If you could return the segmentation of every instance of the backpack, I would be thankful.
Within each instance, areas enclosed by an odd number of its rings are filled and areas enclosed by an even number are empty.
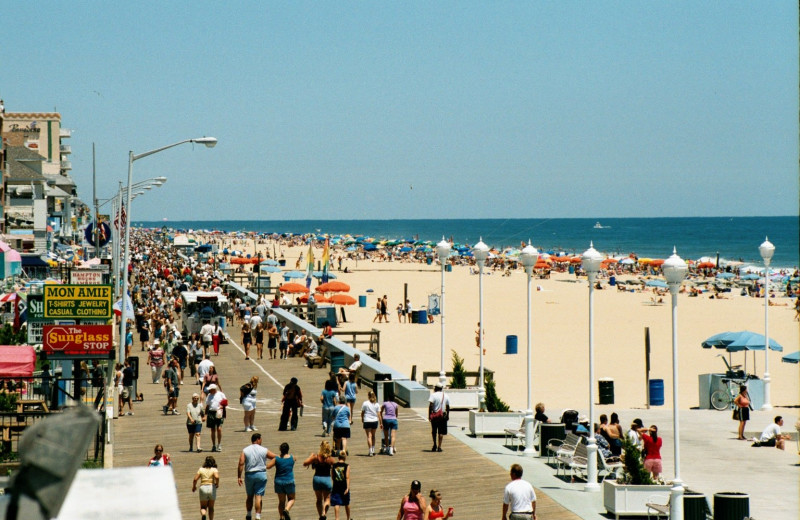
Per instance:
[[[239,398],[240,403],[243,403],[244,398],[250,393],[252,389],[252,385],[248,382],[240,387],[240,400]]]

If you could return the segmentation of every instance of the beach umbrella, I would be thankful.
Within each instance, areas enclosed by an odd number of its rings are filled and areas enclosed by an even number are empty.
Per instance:
[[[284,273],[283,276],[286,279],[293,279],[302,278],[306,277],[306,273],[300,272],[301,271],[292,270],[294,271],[289,271]]]
[[[725,272],[721,272],[716,275],[716,278],[721,279],[727,280],[730,279],[735,278],[735,275],[733,273]]]
[[[316,302],[319,303],[328,303],[329,299],[323,295],[315,292],[314,297]],[[304,295],[299,297],[299,301],[302,303],[307,303],[309,299],[309,295]]]
[[[739,278],[742,280],[758,280],[762,278],[762,277],[756,274],[751,273],[743,275]]]
[[[627,258],[621,259],[619,263],[623,265],[631,265],[635,263],[635,260],[629,257]]]
[[[353,305],[357,303],[356,299],[348,295],[344,294],[336,294],[327,299],[329,302],[334,304],[341,305]]]
[[[263,261],[261,266],[260,269],[263,274],[264,272],[269,273],[277,273],[282,271],[279,267],[271,265],[263,265]]]
[[[321,271],[313,271],[312,276],[315,278],[319,279],[323,277],[323,272]],[[337,278],[335,274],[328,272],[327,275],[329,279],[333,279]]]
[[[782,357],[783,362],[796,364],[800,363],[800,351],[796,351],[798,352],[794,352]]]
[[[350,286],[344,282],[336,281],[320,284],[316,289],[319,292],[327,293],[328,292],[350,292]]]
[[[269,259],[262,261],[260,265],[273,266],[278,266],[279,264],[278,262],[272,259]]]
[[[296,293],[308,293],[310,290],[303,285],[296,283],[286,283],[281,285],[279,289],[281,292]]]
[[[666,288],[669,286],[663,280],[657,279],[653,279],[651,280],[646,280],[645,283],[646,286],[662,288]]]
[[[707,261],[703,261],[705,262],[699,262],[696,267],[701,269],[708,268],[715,268],[716,264],[713,262]]]
[[[651,267],[652,266],[660,266],[664,264],[665,260],[663,259],[655,259],[650,262]]]

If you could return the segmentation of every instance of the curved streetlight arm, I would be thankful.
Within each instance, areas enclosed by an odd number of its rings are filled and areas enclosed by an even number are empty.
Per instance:
[[[130,151],[130,158],[131,162],[135,161],[153,154],[187,143],[194,143],[203,144],[212,149],[217,143],[217,139],[212,137],[201,137],[203,138],[188,139],[152,150],[138,154],[134,154]]]

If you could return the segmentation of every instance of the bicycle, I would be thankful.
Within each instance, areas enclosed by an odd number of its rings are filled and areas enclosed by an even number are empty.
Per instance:
[[[726,390],[717,390],[711,394],[711,398],[710,399],[712,407],[717,410],[733,409],[734,405],[734,401],[739,392],[738,393],[739,386],[745,383],[747,379],[722,379],[722,382],[726,384]],[[736,384],[735,391],[732,383]]]

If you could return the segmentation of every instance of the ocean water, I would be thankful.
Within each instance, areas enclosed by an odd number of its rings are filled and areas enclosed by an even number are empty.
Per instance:
[[[603,219],[601,229],[595,228],[596,221],[592,219],[493,219],[357,220],[285,220],[263,221],[238,220],[216,221],[135,221],[134,226],[153,227],[166,226],[177,229],[210,229],[228,231],[252,231],[260,233],[307,233],[348,234],[390,239],[417,238],[421,240],[439,241],[444,235],[458,243],[472,245],[481,239],[491,247],[518,247],[529,239],[541,251],[580,253],[589,247],[590,240],[600,252],[626,254],[634,252],[641,257],[667,258],[675,246],[682,259],[695,259],[706,256],[762,264],[758,248],[767,236],[776,248],[771,266],[789,268],[800,265],[799,220],[796,216],[781,217],[698,217],[676,218],[631,218]]]

